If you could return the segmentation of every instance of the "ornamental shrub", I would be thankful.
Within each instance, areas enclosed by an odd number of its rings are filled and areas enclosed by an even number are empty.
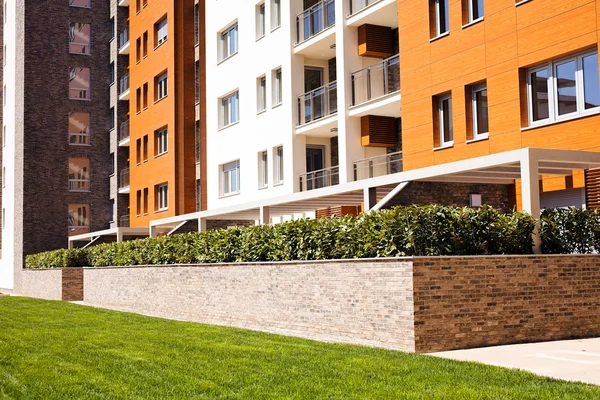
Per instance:
[[[532,234],[535,224],[533,219],[526,213],[502,213],[488,206],[477,208],[461,208],[433,205],[421,207],[399,207],[388,210],[367,212],[360,215],[317,219],[303,219],[277,224],[182,234],[122,242],[102,244],[85,249],[69,250],[60,250],[32,255],[26,258],[26,268],[56,268],[90,266],[94,267],[113,266],[248,262],[339,259],[414,256],[520,254],[532,253]],[[559,243],[552,246],[561,249],[563,235],[556,239],[556,233],[552,230],[546,235]],[[595,237],[600,237],[600,230],[595,230]]]
[[[586,210],[573,207],[565,208],[547,209],[542,213],[540,227],[540,233],[542,240],[542,249],[543,253],[552,254],[587,254],[600,251],[600,212],[597,210]]]

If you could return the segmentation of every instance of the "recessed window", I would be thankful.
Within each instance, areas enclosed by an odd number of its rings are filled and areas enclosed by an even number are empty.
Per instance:
[[[116,219],[115,200],[114,199],[110,199],[111,217],[110,221],[108,222],[114,222]]]
[[[266,87],[266,76],[263,76],[257,79],[257,112],[259,113],[265,111],[266,109],[267,94]]]
[[[273,107],[281,104],[282,102],[282,71],[280,67],[273,72]]]
[[[472,91],[472,102],[471,100],[472,109],[473,139],[485,138],[489,134],[488,113],[488,99],[487,88],[485,84],[473,86]]]
[[[163,211],[168,209],[168,184],[166,183],[155,186],[155,211]]]
[[[77,67],[75,68],[71,68],[69,74],[69,98],[79,100],[88,100],[92,97],[90,95],[90,91],[91,73],[90,68],[81,68]]]
[[[85,204],[73,204],[68,206],[68,228],[69,236],[71,236],[88,233],[89,231],[89,205]]]
[[[148,107],[148,83],[146,83],[143,85],[142,98],[142,102],[143,110],[147,109]]]
[[[256,33],[257,39],[259,39],[265,36],[265,4],[263,3],[256,6]]]
[[[69,172],[68,177],[69,187],[69,191],[74,192],[86,192],[90,191],[90,160],[87,158],[69,158]]]
[[[148,139],[148,135],[144,135],[143,138],[143,149],[142,153],[143,161],[148,161],[148,145],[149,141]]]
[[[149,189],[148,188],[144,188],[143,191],[143,214],[146,215],[148,214]]]
[[[527,74],[528,96],[528,113],[530,126],[567,119],[575,116],[597,111],[600,107],[600,91],[598,75],[598,55],[595,51],[548,63],[528,70]]]
[[[449,31],[449,27],[448,0],[430,0],[430,10],[433,26],[432,25],[433,35],[431,36],[436,37],[442,35]]]
[[[259,153],[258,155],[259,169],[258,167],[259,177],[258,175],[259,181],[259,188],[264,188],[268,186],[268,154],[266,150]]]
[[[115,83],[115,66],[114,62],[111,62],[109,66],[109,85],[111,85]]]
[[[84,54],[88,55],[91,54],[91,24],[71,23],[69,31],[69,52],[76,54]]]
[[[222,35],[220,37],[221,49],[221,60],[225,59],[237,53],[238,49],[238,27],[237,23],[220,34]]]
[[[156,97],[155,101],[158,101],[164,98],[168,95],[168,74],[166,71],[165,73],[156,78]]]
[[[91,0],[68,0],[69,2],[69,6],[76,7],[91,8]]]
[[[235,161],[221,165],[221,195],[225,196],[233,194],[236,194],[240,192],[240,164],[239,159]]]
[[[220,122],[221,120],[221,128],[226,127],[239,121],[239,92],[236,92],[221,99],[221,105],[220,109],[221,115]]]
[[[271,29],[273,30],[275,29],[281,25],[281,4],[280,0],[272,0],[271,7]]]
[[[166,17],[160,21],[155,25],[156,37],[156,46],[154,47],[157,47],[164,43],[167,39],[168,35],[168,30],[167,19]]]
[[[142,160],[141,161],[142,153],[142,141],[141,139],[137,139],[136,142],[136,164],[140,164]]]
[[[142,59],[147,57],[148,53],[148,31],[145,31],[142,37]]]
[[[284,165],[283,150],[283,146],[280,146],[275,149],[275,163],[274,178],[275,184],[282,184],[284,181]]]
[[[69,145],[90,145],[90,113],[69,113]]]
[[[167,153],[168,149],[168,130],[166,127],[159,130],[155,131],[155,142],[156,156],[161,155]]]
[[[109,172],[111,176],[115,174],[115,153],[110,153],[110,168]]]
[[[452,111],[452,97],[449,95],[441,95],[436,97],[437,109],[436,128],[437,134],[436,143],[436,147],[445,147],[453,145],[453,134]]]
[[[473,22],[478,20],[484,17],[484,0],[467,0],[468,4],[468,8],[469,18],[468,22]]]

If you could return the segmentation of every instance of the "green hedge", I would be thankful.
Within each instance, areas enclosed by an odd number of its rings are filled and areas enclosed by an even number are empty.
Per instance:
[[[540,232],[542,240],[542,252],[548,254],[587,254],[600,251],[600,213],[596,210],[586,210],[572,207],[568,208],[548,209],[543,212],[541,217]]]
[[[168,236],[116,243],[102,244],[85,249],[73,250],[61,250],[27,256],[26,268],[51,268],[92,266],[96,267],[107,266],[270,261],[312,260],[410,256],[520,254],[532,253],[532,234],[534,227],[534,220],[527,213],[515,213],[503,214],[488,206],[479,208],[458,208],[433,205],[422,207],[414,206],[361,214],[357,217],[347,216],[339,218],[311,220],[303,219],[269,226],[265,225]]]

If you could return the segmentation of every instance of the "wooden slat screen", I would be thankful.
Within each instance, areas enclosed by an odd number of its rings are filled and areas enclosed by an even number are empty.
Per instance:
[[[600,208],[600,169],[595,169],[591,170],[585,170],[585,181],[586,203],[586,207],[589,209],[596,209]]]
[[[376,25],[365,24],[358,28],[358,41],[359,45],[358,50],[360,56],[368,57],[389,58],[392,54],[392,29],[388,27]]]
[[[395,145],[396,126],[395,122],[395,118],[382,116],[369,115],[361,117],[361,141],[363,147],[391,147]]]

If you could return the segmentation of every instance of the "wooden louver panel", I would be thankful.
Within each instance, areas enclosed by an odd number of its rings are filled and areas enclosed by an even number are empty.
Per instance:
[[[396,127],[395,118],[389,117],[370,115],[361,117],[361,143],[363,147],[391,147],[395,145]]]
[[[358,52],[360,56],[369,57],[387,58],[391,56],[393,51],[392,40],[392,29],[389,27],[366,24],[358,27]]]
[[[346,206],[341,205],[329,207],[324,209],[316,210],[316,218],[330,218],[334,216],[343,217],[341,216],[350,215],[357,216],[360,212],[360,206]]]
[[[600,169],[595,169],[591,170],[585,170],[585,182],[586,204],[587,209],[600,209]]]

